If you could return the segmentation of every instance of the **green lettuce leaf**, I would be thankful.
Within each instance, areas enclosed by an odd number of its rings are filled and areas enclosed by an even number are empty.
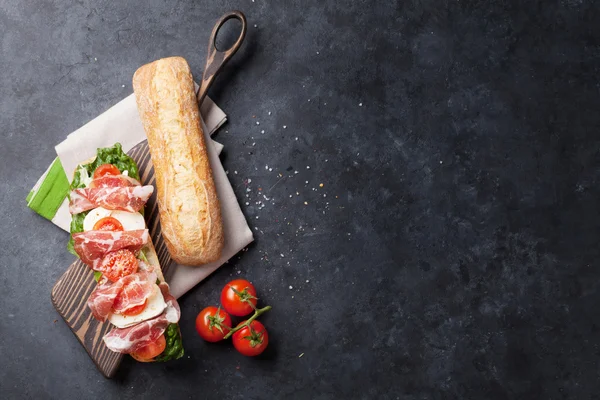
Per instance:
[[[164,351],[158,356],[153,360],[159,362],[163,362],[180,358],[184,355],[184,351],[182,343],[182,339],[178,325],[173,323],[169,324],[165,332],[166,343],[166,347]]]
[[[71,234],[81,232],[83,232],[83,222],[85,218],[89,211],[73,215],[70,227]],[[78,257],[78,256],[74,249],[74,241],[72,235],[71,236],[67,246],[68,251]]]
[[[145,254],[144,249],[141,249],[138,254],[138,259],[139,259],[147,264],[149,264],[149,262]]]
[[[90,176],[92,175],[94,170],[99,166],[103,164],[114,164],[121,172],[128,171],[128,176],[138,180],[140,179],[138,169],[133,159],[123,152],[122,148],[120,143],[116,143],[113,147],[103,148],[99,148],[97,151],[97,157],[91,165],[93,166]]]
[[[138,169],[133,159],[123,152],[122,147],[120,143],[116,143],[114,146],[105,148],[98,148],[95,160],[91,163],[77,166],[74,178],[71,184],[71,190],[85,187],[81,175],[81,168],[85,169],[90,177],[92,176],[97,167],[103,164],[113,164],[122,172],[127,171],[129,176],[138,180],[140,179]]]

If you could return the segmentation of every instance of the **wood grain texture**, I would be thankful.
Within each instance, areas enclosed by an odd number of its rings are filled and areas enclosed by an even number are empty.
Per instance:
[[[51,297],[54,306],[78,339],[103,375],[108,378],[114,375],[124,355],[108,350],[101,338],[112,329],[112,325],[108,322],[101,323],[94,319],[86,303],[96,284],[93,278],[93,271],[79,260],[76,260],[66,271],[55,284],[52,290]],[[168,277],[172,263],[170,255],[162,238],[155,191],[147,203],[145,210],[145,218],[164,275]],[[128,153],[137,163],[142,183],[146,185],[154,185],[154,172],[146,140],[132,149]]]
[[[201,83],[197,95],[198,104],[201,105],[211,86],[214,81],[216,76],[227,62],[231,59],[241,46],[246,34],[247,28],[246,16],[240,11],[235,10],[225,14],[218,20],[213,29],[209,41],[207,59]],[[229,19],[237,19],[241,24],[241,30],[237,40],[229,49],[222,51],[218,50],[216,46],[216,38],[219,30]]]

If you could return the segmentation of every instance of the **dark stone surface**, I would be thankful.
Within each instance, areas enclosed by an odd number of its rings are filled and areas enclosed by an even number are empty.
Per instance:
[[[346,1],[164,1],[142,2],[0,0],[0,140],[1,265],[0,386],[1,398],[132,398],[151,395],[157,398],[353,398],[406,399],[479,398],[592,398],[598,394],[600,301],[598,260],[600,175],[599,12],[589,1],[531,1],[517,6],[468,1]],[[167,55],[185,55],[197,75],[202,73],[207,37],[220,14],[235,7],[246,12],[250,25],[246,44],[216,83],[211,95],[230,117],[216,138],[226,146],[223,161],[256,236],[255,244],[181,299],[186,358],[176,363],[148,365],[125,361],[114,380],[103,379],[49,302],[50,288],[73,259],[64,249],[68,235],[27,209],[23,198],[55,155],[53,144],[130,93],[132,73],[142,64]],[[203,306],[216,303],[220,289],[232,276],[244,276],[256,282],[262,302],[275,308],[263,318],[272,338],[267,354],[257,359],[242,358],[229,344],[208,345],[195,334],[194,317]],[[259,186],[276,204],[257,196]],[[250,177],[252,191],[247,198],[244,182]]]

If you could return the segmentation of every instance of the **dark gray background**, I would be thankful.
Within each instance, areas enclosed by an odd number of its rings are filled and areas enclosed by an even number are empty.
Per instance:
[[[529,1],[519,6],[470,1],[157,1],[145,2],[0,0],[0,167],[1,241],[0,390],[3,398],[131,398],[151,395],[157,398],[378,398],[382,399],[509,398],[593,398],[598,394],[600,301],[598,260],[600,167],[599,11],[587,1]],[[104,380],[50,303],[50,289],[74,257],[64,250],[68,235],[26,208],[25,196],[55,155],[54,148],[66,135],[131,93],[131,77],[138,66],[163,56],[182,55],[188,59],[197,78],[202,73],[209,31],[222,12],[237,8],[245,11],[250,25],[244,47],[215,84],[211,94],[230,119],[216,138],[226,146],[222,159],[257,241],[180,300],[186,357],[176,363],[144,365],[125,360],[114,380]],[[230,278],[240,276],[254,280],[262,302],[274,307],[263,319],[272,338],[267,353],[257,359],[243,358],[228,344],[207,345],[196,334],[193,321],[200,308],[217,302],[220,289]],[[271,202],[257,195],[260,186]]]

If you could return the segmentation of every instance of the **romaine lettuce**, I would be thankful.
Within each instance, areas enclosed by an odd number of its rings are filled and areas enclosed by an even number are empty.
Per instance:
[[[182,340],[178,324],[172,323],[168,325],[166,331],[165,329],[166,346],[165,350],[158,356],[153,361],[162,362],[181,358],[184,354],[184,348],[183,350]]]

